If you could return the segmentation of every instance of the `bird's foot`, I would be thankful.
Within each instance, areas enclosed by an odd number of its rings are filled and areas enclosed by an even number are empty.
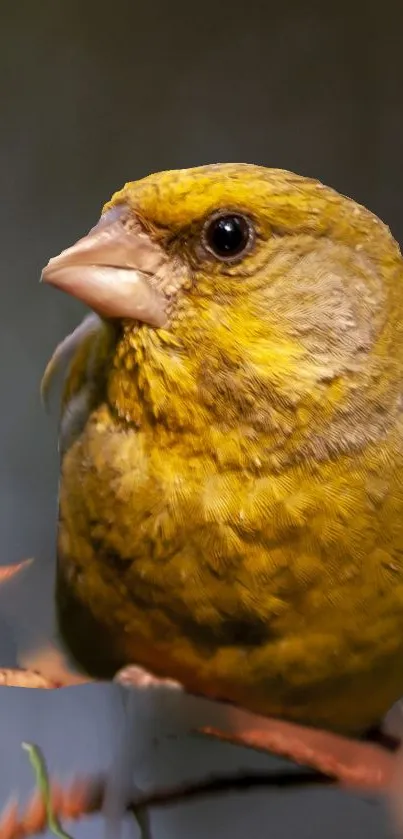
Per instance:
[[[142,667],[135,665],[129,665],[119,671],[115,677],[116,682],[126,687],[130,687],[142,689],[161,690],[172,690],[184,692],[184,687],[177,681],[170,679],[157,677],[149,671]]]

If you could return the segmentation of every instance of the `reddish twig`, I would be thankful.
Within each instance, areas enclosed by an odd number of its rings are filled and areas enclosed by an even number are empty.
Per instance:
[[[395,766],[395,757],[392,750],[384,746],[341,736],[330,732],[298,725],[281,720],[265,718],[259,726],[259,718],[241,710],[240,714],[244,719],[244,725],[237,733],[220,731],[210,727],[202,729],[202,733],[220,740],[287,758],[301,766],[308,767],[336,781],[340,786],[364,789],[370,791],[381,791],[389,786]]]
[[[26,559],[17,564],[6,566],[0,566],[0,586],[10,580],[27,567],[32,563],[33,559]]]
[[[32,671],[23,669],[0,668],[0,686],[11,687],[16,687],[38,689],[44,689],[46,690],[59,688],[63,686],[61,683],[53,682],[36,671]]]

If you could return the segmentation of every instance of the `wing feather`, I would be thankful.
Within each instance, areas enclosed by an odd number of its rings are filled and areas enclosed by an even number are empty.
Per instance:
[[[105,365],[111,346],[111,340],[115,333],[114,327],[94,314],[89,314],[75,330],[60,342],[48,363],[41,382],[41,396],[45,407],[49,408],[50,398],[60,380],[62,384],[61,411],[59,433],[59,450],[61,458],[82,431],[91,412],[101,399],[104,391],[105,377]]]

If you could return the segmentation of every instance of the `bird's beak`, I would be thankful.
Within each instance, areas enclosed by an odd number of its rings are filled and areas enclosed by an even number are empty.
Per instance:
[[[85,237],[50,260],[42,272],[41,281],[48,283],[74,296],[103,317],[135,319],[155,327],[162,327],[167,319],[165,309],[167,301],[162,289],[158,289],[158,276],[166,268],[167,256],[162,248],[152,240],[137,220],[128,214],[127,206],[121,205],[106,212],[95,227]]]

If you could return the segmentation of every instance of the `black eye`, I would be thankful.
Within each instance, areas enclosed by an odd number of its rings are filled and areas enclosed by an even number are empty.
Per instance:
[[[230,259],[241,255],[247,250],[251,243],[253,234],[253,230],[249,221],[241,215],[229,213],[227,214],[221,214],[209,220],[205,228],[204,235],[206,248],[215,256],[222,259]]]

